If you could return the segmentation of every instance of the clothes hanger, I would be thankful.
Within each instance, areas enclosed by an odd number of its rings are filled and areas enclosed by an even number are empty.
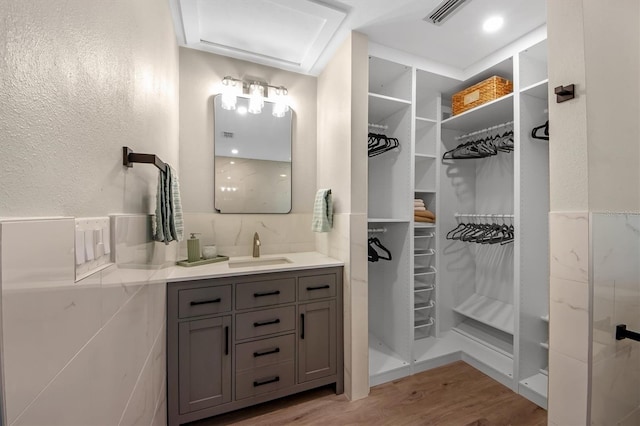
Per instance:
[[[538,126],[533,128],[531,132],[531,137],[535,139],[544,140],[549,140],[549,121],[547,120],[544,125]],[[543,130],[543,135],[538,135],[538,130]]]
[[[391,260],[392,260],[392,256],[390,251],[385,247],[382,244],[377,237],[375,237],[370,239],[370,243],[374,245],[372,246],[376,252],[378,259]],[[381,254],[386,254],[386,257],[381,255],[380,250],[384,253]]]

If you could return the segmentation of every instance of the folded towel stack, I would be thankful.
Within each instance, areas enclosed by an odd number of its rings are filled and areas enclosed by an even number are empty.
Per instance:
[[[414,221],[416,222],[431,223],[435,223],[435,214],[427,209],[422,199],[414,199]]]

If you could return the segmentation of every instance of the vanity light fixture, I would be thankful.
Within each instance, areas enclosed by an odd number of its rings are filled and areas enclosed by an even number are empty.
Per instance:
[[[287,101],[288,91],[286,87],[282,86],[274,86],[263,82],[255,81],[246,81],[229,76],[225,76],[222,81],[223,87],[221,103],[222,108],[226,110],[236,110],[237,100],[237,95],[249,95],[249,104],[248,108],[238,107],[237,112],[244,115],[248,112],[254,114],[261,114],[264,106],[264,99],[273,100],[272,115],[276,117],[284,117],[290,108]]]

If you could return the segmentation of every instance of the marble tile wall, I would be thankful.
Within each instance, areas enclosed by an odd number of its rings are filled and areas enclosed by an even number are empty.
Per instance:
[[[368,330],[368,277],[367,248],[364,242],[367,240],[367,214],[339,214],[334,214],[334,226],[331,232],[316,234],[317,251],[326,255],[345,262],[344,271],[344,325],[345,393],[351,401],[366,397],[369,393],[369,372],[368,357],[369,353]],[[362,244],[354,243],[361,240]]]
[[[639,424],[640,408],[640,344],[629,340],[615,341],[615,325],[626,324],[630,330],[636,331],[640,329],[640,214],[599,214],[593,213],[591,218],[593,283],[593,356],[591,420],[594,425],[617,424]]]
[[[0,221],[0,276],[2,308],[6,411],[7,425],[33,424],[64,425],[167,424],[164,412],[165,353],[164,344],[165,302],[165,287],[163,282],[155,282],[151,279],[157,267],[176,257],[175,247],[149,242],[149,215],[120,215],[112,218],[115,248],[115,264],[79,282],[74,282],[74,218],[19,220]]]
[[[249,214],[243,215],[233,214],[229,215],[209,213],[184,213],[185,238],[189,237],[190,232],[200,233],[199,237],[201,246],[215,244],[218,248],[218,254],[229,256],[247,256],[252,254],[252,248],[254,232],[258,232],[261,240],[261,254],[267,254],[316,251],[314,234],[311,230],[312,213],[276,214]],[[180,243],[179,256],[186,259],[186,240]]]
[[[549,216],[550,246],[550,285],[549,376],[549,392],[548,417],[549,425],[587,425],[588,393],[589,313],[589,216],[586,212],[551,212]]]

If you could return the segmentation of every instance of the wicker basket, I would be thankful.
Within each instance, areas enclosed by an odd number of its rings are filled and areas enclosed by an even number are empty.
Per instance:
[[[493,76],[485,80],[459,92],[453,95],[452,100],[452,113],[454,116],[493,100],[509,94],[513,91],[513,86],[512,82],[503,78],[497,76]]]

